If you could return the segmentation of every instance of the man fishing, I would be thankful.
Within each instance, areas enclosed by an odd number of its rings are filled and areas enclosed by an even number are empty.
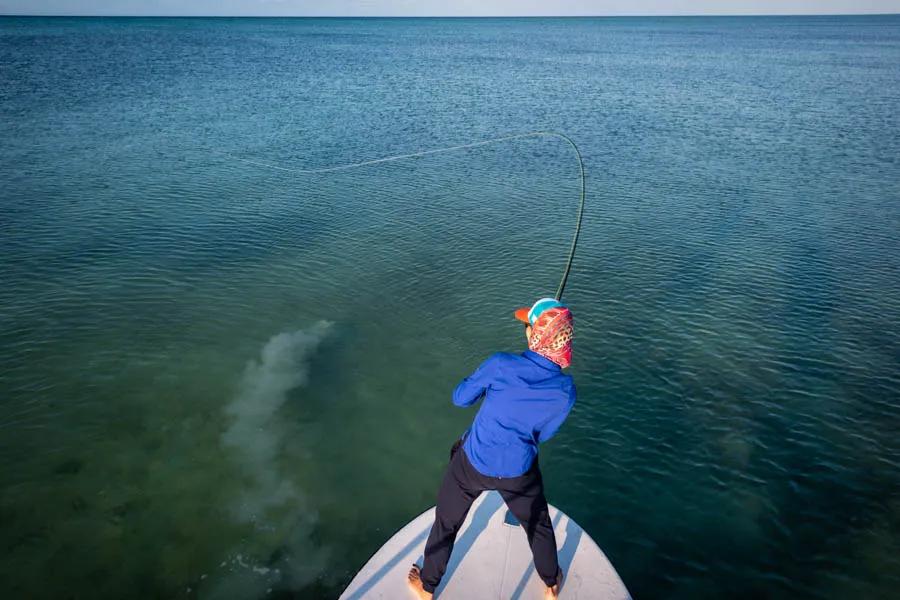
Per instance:
[[[472,424],[451,450],[451,458],[438,493],[435,520],[426,543],[422,568],[414,564],[408,575],[408,584],[419,600],[431,599],[445,572],[457,534],[474,500],[485,490],[497,490],[526,531],[536,570],[546,587],[545,598],[557,599],[563,575],[558,563],[555,537],[550,519],[537,457],[539,444],[550,439],[565,420],[577,397],[572,377],[561,372],[570,365],[574,322],[570,310],[555,299],[546,298],[537,301],[532,307],[516,310],[515,317],[524,322],[528,348],[523,354],[497,353],[488,358],[473,374],[463,380],[453,392],[453,403],[465,408],[482,399],[482,404]]]

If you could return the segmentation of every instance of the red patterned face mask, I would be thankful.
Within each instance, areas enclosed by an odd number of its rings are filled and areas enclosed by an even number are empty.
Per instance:
[[[562,368],[566,368],[571,364],[572,350],[572,341],[574,333],[572,312],[567,308],[561,307],[557,308],[550,308],[542,312],[532,327],[532,332],[528,343],[529,349],[553,361]]]

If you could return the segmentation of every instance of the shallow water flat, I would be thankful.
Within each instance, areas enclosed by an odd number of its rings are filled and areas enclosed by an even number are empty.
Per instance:
[[[555,290],[568,248],[578,193],[577,163],[564,142],[533,138],[336,173],[306,175],[240,162],[235,157],[290,168],[318,167],[464,143],[513,132],[552,128],[572,135],[585,156],[589,209],[566,297],[576,316],[575,378],[580,397],[570,419],[540,454],[549,500],[574,519],[603,549],[635,598],[890,598],[900,585],[900,16],[848,18],[502,19],[0,19],[0,597],[336,598],[368,558],[401,526],[433,504],[448,449],[474,415],[449,404],[451,387],[492,352],[523,348],[511,310]]]

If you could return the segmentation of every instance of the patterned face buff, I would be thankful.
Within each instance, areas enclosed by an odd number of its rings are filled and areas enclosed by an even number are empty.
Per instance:
[[[551,360],[564,369],[571,364],[572,350],[572,341],[574,333],[572,312],[567,308],[559,307],[546,309],[535,322],[532,328],[532,333],[528,343],[529,349]]]

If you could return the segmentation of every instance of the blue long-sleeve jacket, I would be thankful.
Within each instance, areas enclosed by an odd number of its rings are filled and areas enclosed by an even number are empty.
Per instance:
[[[453,402],[458,406],[470,406],[483,396],[484,400],[468,432],[463,447],[472,465],[483,475],[495,477],[516,477],[528,471],[538,452],[538,444],[549,440],[563,423],[576,400],[576,390],[571,377],[562,373],[560,367],[549,359],[529,350],[520,355],[501,353],[493,354],[471,375],[463,380],[453,392]]]

